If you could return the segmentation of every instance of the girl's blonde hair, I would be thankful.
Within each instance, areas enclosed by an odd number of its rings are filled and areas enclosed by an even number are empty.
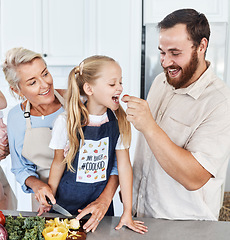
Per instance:
[[[31,62],[35,59],[40,58],[38,59],[42,59],[45,64],[46,65],[45,61],[40,54],[32,51],[31,50],[20,47],[18,48],[13,48],[7,51],[5,60],[3,64],[3,71],[5,75],[5,79],[7,80],[9,84],[10,90],[14,97],[16,97],[13,90],[11,88],[20,92],[19,83],[20,83],[20,79],[18,75],[17,68],[22,64],[30,63]],[[18,98],[20,99],[20,97],[18,94]]]
[[[67,100],[66,108],[67,114],[67,129],[69,141],[69,150],[67,155],[64,161],[67,163],[68,170],[74,171],[72,164],[73,160],[79,149],[79,136],[82,140],[82,146],[84,143],[84,134],[82,128],[83,127],[89,124],[89,113],[86,107],[81,100],[81,96],[86,96],[83,87],[84,83],[93,84],[95,80],[99,78],[101,69],[105,63],[110,62],[118,63],[115,60],[109,57],[105,56],[96,55],[88,58],[82,61],[80,65],[72,69],[69,75],[68,81]],[[121,139],[125,147],[129,147],[131,142],[131,128],[130,124],[126,118],[126,114],[121,105],[119,107],[115,112],[118,122]]]

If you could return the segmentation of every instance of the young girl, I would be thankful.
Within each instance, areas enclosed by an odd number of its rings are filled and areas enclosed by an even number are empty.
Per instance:
[[[117,160],[120,186],[124,208],[119,224],[116,229],[120,228],[124,225],[137,232],[142,233],[146,232],[147,228],[139,221],[133,221],[131,216],[132,200],[132,169],[129,157],[129,149],[131,138],[131,128],[129,123],[126,119],[126,115],[119,102],[119,98],[122,92],[122,72],[120,67],[116,61],[106,56],[93,56],[86,59],[78,66],[73,69],[69,74],[66,109],[66,114],[59,115],[54,125],[50,147],[55,149],[55,156],[52,164],[48,183],[56,197],[56,202],[68,210],[71,214],[77,214],[79,209],[82,209],[100,196],[108,181],[114,162],[116,156]],[[111,205],[106,215],[113,215],[113,210]],[[69,148],[66,157],[64,151],[68,141]],[[87,101],[83,104],[80,96],[86,97]],[[102,215],[97,221],[101,221]]]

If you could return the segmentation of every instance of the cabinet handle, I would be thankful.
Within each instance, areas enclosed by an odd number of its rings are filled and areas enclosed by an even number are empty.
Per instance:
[[[48,56],[45,52],[43,55],[43,57],[47,57]]]

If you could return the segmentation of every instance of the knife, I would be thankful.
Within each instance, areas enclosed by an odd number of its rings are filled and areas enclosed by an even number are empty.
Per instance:
[[[57,211],[58,212],[63,215],[67,216],[68,217],[72,217],[74,216],[65,209],[56,203],[57,204],[53,204],[50,199],[46,196],[46,201],[47,199],[48,204],[52,205],[53,210]]]

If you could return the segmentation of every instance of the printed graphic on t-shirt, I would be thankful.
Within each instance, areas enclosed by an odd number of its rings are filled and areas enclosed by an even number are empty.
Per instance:
[[[100,140],[96,141],[92,140],[85,140],[84,142],[84,146],[80,148],[79,153],[78,165],[76,179],[77,182],[92,183],[103,181],[107,179],[106,172],[107,172],[108,162],[109,137],[105,137]],[[81,140],[80,144],[82,145],[82,141]]]

